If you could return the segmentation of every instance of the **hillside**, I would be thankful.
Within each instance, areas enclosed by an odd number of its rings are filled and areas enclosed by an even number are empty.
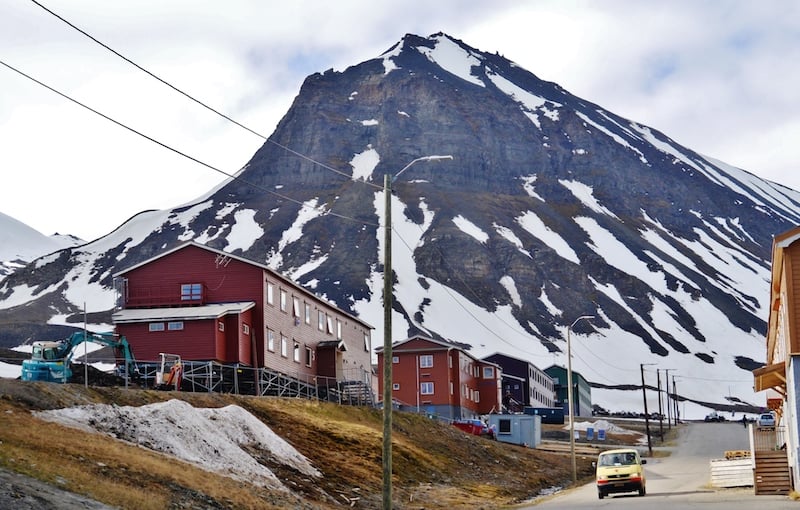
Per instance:
[[[348,407],[297,399],[258,398],[228,395],[179,393],[109,387],[89,387],[73,384],[61,385],[0,379],[0,469],[24,474],[114,507],[143,509],[186,508],[295,508],[320,509],[347,507],[379,509],[381,502],[381,411],[373,409]],[[31,412],[102,403],[118,406],[140,406],[179,398],[196,407],[216,408],[236,404],[250,412],[305,456],[323,474],[317,481],[282,466],[263,451],[258,459],[300,498],[214,474],[170,457],[100,434],[90,433],[37,419]],[[465,434],[449,425],[407,413],[394,414],[394,498],[398,508],[495,508],[531,499],[545,489],[567,484],[571,475],[569,457],[502,443]],[[590,457],[579,457],[580,477],[591,477]],[[174,416],[175,427],[180,426],[180,416]]]

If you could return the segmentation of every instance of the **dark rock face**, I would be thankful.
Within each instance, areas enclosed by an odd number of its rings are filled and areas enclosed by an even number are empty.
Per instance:
[[[771,238],[800,222],[800,197],[796,192],[704,158],[657,131],[624,119],[537,77],[500,56],[483,53],[440,33],[429,38],[408,35],[385,55],[338,72],[310,75],[271,138],[252,158],[240,175],[210,197],[210,204],[184,223],[177,221],[190,207],[153,219],[153,232],[143,240],[126,238],[124,225],[104,240],[106,247],[85,266],[94,280],[111,289],[112,274],[191,238],[271,265],[351,312],[364,300],[380,307],[380,290],[370,283],[383,268],[380,252],[383,175],[395,175],[416,157],[452,154],[453,161],[426,161],[410,166],[392,185],[394,196],[405,208],[393,221],[419,225],[419,241],[409,247],[396,240],[396,250],[413,250],[417,275],[394,273],[395,283],[411,282],[423,291],[437,281],[489,313],[508,306],[518,326],[548,350],[557,350],[570,317],[593,314],[597,329],[614,325],[642,340],[653,355],[692,354],[711,365],[715,360],[708,352],[697,353],[709,334],[690,310],[693,303],[714,307],[744,334],[764,334],[766,311],[759,305],[767,299]],[[8,298],[19,284],[51,289],[95,243],[66,251],[50,264],[17,272],[2,282],[0,299]],[[405,330],[455,340],[448,331],[428,331],[425,321],[432,302],[428,296],[418,302],[396,300],[393,308],[408,318]],[[263,231],[249,246],[230,249],[226,238],[235,222],[236,211],[255,210],[253,220]],[[373,150],[378,162],[366,178],[353,175],[353,157]],[[468,64],[455,73],[434,51],[446,45]],[[669,332],[653,318],[657,308],[677,326]],[[764,285],[752,287],[737,279],[742,272]],[[286,236],[302,217],[302,235]],[[0,321],[12,322],[13,310],[0,310]],[[486,236],[479,239],[467,232],[472,227]],[[511,279],[518,297],[508,287]]]

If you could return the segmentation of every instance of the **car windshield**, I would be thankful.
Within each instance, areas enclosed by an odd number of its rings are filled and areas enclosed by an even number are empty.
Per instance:
[[[628,452],[626,453],[621,453],[602,455],[600,459],[599,465],[604,466],[623,465],[627,465],[636,464],[636,457],[635,453]]]

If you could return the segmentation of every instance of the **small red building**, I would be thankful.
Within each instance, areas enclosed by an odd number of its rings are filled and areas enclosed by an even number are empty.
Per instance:
[[[118,333],[126,337],[137,360],[154,361],[163,353],[179,354],[185,360],[208,361],[270,369],[299,379],[312,380],[318,376],[334,378],[339,381],[347,379],[364,380],[363,374],[371,374],[371,325],[343,311],[261,264],[190,241],[113,275],[120,293],[119,308],[112,317]]]
[[[497,364],[477,359],[455,344],[422,336],[416,336],[392,345],[392,392],[394,404],[402,410],[423,412],[454,420],[472,418],[500,410],[502,371]],[[376,350],[378,361],[379,394],[383,395],[383,348],[379,346]]]

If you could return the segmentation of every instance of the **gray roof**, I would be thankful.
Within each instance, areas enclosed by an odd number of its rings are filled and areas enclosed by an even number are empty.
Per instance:
[[[112,315],[112,320],[115,324],[124,323],[134,323],[164,320],[174,321],[179,320],[192,320],[215,319],[231,313],[239,313],[247,310],[255,306],[255,302],[251,301],[243,302],[221,303],[196,306],[161,308],[131,308],[118,311]]]

